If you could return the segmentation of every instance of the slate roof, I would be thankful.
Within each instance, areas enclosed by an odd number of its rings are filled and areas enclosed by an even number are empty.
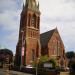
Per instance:
[[[53,30],[51,30],[47,32],[40,34],[40,40],[41,46],[45,46],[49,43],[48,42],[51,38],[55,30],[54,28]]]

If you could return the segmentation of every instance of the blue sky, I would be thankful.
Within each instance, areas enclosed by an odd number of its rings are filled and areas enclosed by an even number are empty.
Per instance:
[[[40,30],[41,28],[40,33],[45,32],[49,30],[54,29],[56,27],[57,27],[59,32],[64,44],[66,52],[67,51],[75,51],[75,0],[39,0],[40,4],[41,17],[40,28]],[[17,42],[18,42],[19,27],[20,23],[20,14],[22,10],[22,7],[24,0],[0,0],[0,47],[2,48],[6,48],[11,49],[14,53],[15,54]]]

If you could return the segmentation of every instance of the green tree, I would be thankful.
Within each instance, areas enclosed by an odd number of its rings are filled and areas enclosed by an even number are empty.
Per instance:
[[[46,56],[41,56],[39,61],[39,65],[38,63],[39,67],[43,67],[44,63],[48,62],[48,63],[52,64],[52,67],[55,68],[56,66],[56,60],[54,59],[50,59],[49,61],[48,56],[44,55]]]
[[[48,56],[46,54],[45,56],[41,56],[38,63],[38,67],[43,67],[44,62],[47,62],[48,60]]]
[[[75,55],[75,53],[72,51],[68,52],[66,52],[66,56],[68,59],[72,59]]]
[[[47,61],[48,61],[48,56],[44,55],[46,56],[41,56],[39,62],[43,63]]]
[[[56,60],[54,59],[50,59],[50,61],[48,62],[52,63],[53,68],[57,67],[56,66]]]
[[[11,50],[7,49],[0,49],[0,55],[2,54],[5,55],[9,55],[9,59],[11,63],[13,60],[13,52]],[[4,57],[6,56],[3,56],[2,58],[2,56],[1,55],[0,58],[5,59],[3,57]]]
[[[0,62],[2,67],[4,65],[2,64],[9,63],[10,64],[9,67],[11,67],[13,60],[13,52],[11,50],[7,49],[0,49]],[[7,60],[7,58],[8,58],[8,59]]]
[[[73,51],[69,51],[71,52],[67,52],[66,55],[67,59],[69,59],[68,67],[71,68],[75,68],[72,66],[75,66],[75,60],[74,62],[75,54]]]
[[[71,60],[68,65],[69,65],[69,67],[73,70],[75,70],[75,61],[73,60]]]

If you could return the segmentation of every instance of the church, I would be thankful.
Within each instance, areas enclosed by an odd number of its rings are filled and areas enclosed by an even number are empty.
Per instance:
[[[23,5],[23,9],[21,13],[20,25],[19,34],[18,42],[16,48],[15,63],[15,65],[20,66],[25,66],[30,65],[34,60],[35,62],[37,58],[38,59],[40,56],[45,55],[46,55],[50,58],[48,59],[53,58],[55,58],[56,59],[59,66],[63,64],[59,64],[63,61],[64,65],[63,66],[65,65],[65,61],[64,56],[65,58],[65,52],[64,45],[62,41],[58,31],[57,28],[54,29],[44,33],[40,34],[40,13],[41,15],[39,8],[39,3],[36,3],[36,0],[26,0],[25,5]]]

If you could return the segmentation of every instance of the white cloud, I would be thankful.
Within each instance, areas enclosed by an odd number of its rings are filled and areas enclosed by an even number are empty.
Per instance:
[[[0,45],[4,47],[4,48],[8,48],[12,50],[13,50],[14,54],[16,50],[16,46],[18,38],[18,34],[20,23],[20,16],[22,5],[22,1],[21,3],[22,0],[21,1],[17,0],[16,1],[14,0],[0,0],[0,10],[1,8],[0,13],[0,28],[1,26],[0,31]],[[20,1],[20,6],[19,4]]]
[[[19,9],[23,8],[22,7],[22,1],[24,0],[0,0],[0,8],[1,10],[0,11],[11,10],[11,11],[14,10],[12,11]]]
[[[75,42],[75,33],[74,35],[75,31],[75,0],[39,0],[41,13],[41,21],[40,25],[41,23],[40,30],[41,28],[41,33],[53,29],[57,26],[60,34],[65,46],[66,50],[75,50],[75,46],[74,48]],[[2,42],[3,44],[1,45],[4,45],[9,48],[13,50],[15,54],[15,52],[16,44],[18,39],[18,35],[20,20],[20,15],[22,7],[22,0],[21,1],[20,3],[20,0],[0,0],[0,25],[3,29],[4,30],[11,32],[12,32],[9,37],[8,33],[7,36],[6,36],[1,40],[3,40]],[[7,44],[8,42],[8,46]]]
[[[75,31],[75,22],[56,22],[44,23],[45,22],[41,23],[41,33],[44,32],[48,31],[55,28],[56,27],[57,27],[61,37],[63,41],[65,46],[65,50],[67,51],[74,50],[75,52],[75,46],[74,48],[75,42],[75,33],[74,35]]]
[[[19,25],[19,19],[20,17],[19,16],[20,12],[18,11],[5,11],[5,12],[0,14],[0,22],[1,24],[0,25],[2,25],[3,29],[8,30],[14,30],[18,29]]]
[[[75,3],[75,0],[62,0],[63,2],[68,3]]]
[[[13,0],[0,0],[0,7],[1,11],[9,10],[13,10],[17,8],[13,8],[16,6],[16,2]]]
[[[39,0],[40,2],[41,17],[41,27],[40,25],[41,29],[41,33],[55,28],[57,26],[58,29],[60,34],[65,46],[65,48],[67,51],[70,50],[75,50],[74,43],[75,45],[75,33],[74,35],[75,31],[75,0]]]
[[[42,15],[46,14],[44,15],[52,17],[51,16],[53,17],[67,15],[74,14],[75,12],[75,3],[65,3],[61,2],[64,0],[39,0],[40,2],[40,9],[42,13]]]

